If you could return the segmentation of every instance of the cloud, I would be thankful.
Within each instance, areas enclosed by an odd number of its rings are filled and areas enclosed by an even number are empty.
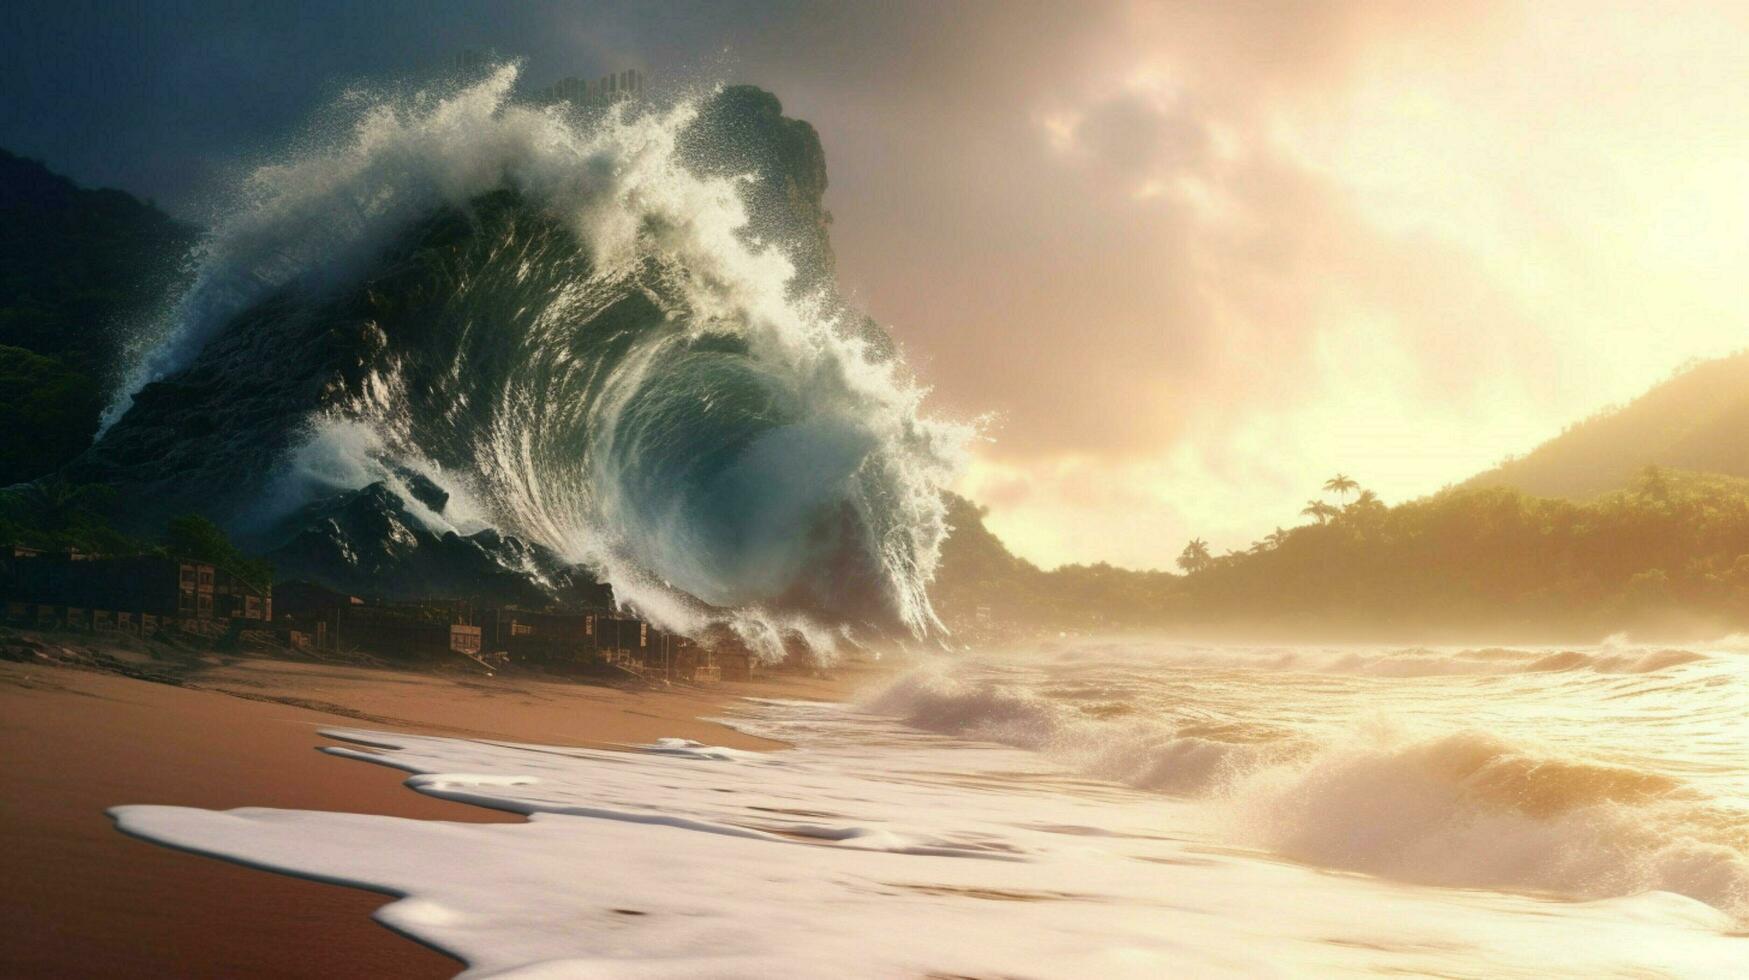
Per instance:
[[[1157,91],[1130,88],[1092,104],[1067,125],[1060,144],[1070,152],[1085,154],[1098,162],[1117,179],[1137,186],[1153,183],[1170,183],[1175,176],[1202,171],[1208,159],[1210,139],[1205,124],[1190,110]]]
[[[945,374],[1031,379],[1035,365],[1074,365],[1075,386],[1012,384],[990,392],[1011,419],[965,486],[990,498],[994,524],[1044,561],[1103,557],[1160,566],[1192,532],[1235,547],[1293,516],[1329,470],[1348,469],[1393,500],[1427,493],[1540,441],[1574,418],[1643,389],[1684,358],[1740,345],[1742,302],[1713,288],[1744,242],[1700,214],[1738,214],[1748,122],[1728,86],[1727,31],[1629,8],[1449,6],[1430,18],[1361,4],[1128,7],[1130,17],[1087,62],[1062,67],[1028,107],[1037,151],[1055,166],[1056,190],[1036,189],[1068,211],[1041,217],[1059,230],[1097,221],[1101,242],[1064,241],[1052,272],[1022,277],[1039,310],[1082,309],[1093,315],[1067,331],[1024,311],[958,322],[981,364],[949,366]],[[1570,111],[1600,98],[1618,111],[1607,121]],[[1673,207],[1706,244],[1667,233]],[[1693,173],[1686,187],[1660,178]]]
[[[463,45],[526,55],[530,83],[636,63],[662,81],[745,80],[777,90],[790,113],[815,123],[826,145],[839,274],[851,295],[892,328],[942,413],[997,419],[966,485],[1027,554],[1046,562],[1103,558],[1163,566],[1193,533],[1230,548],[1291,519],[1330,469],[1345,469],[1392,500],[1429,492],[1558,431],[1566,422],[1641,391],[1683,360],[1741,346],[1748,302],[1740,283],[1749,259],[1749,107],[1741,93],[1745,10],[1604,3],[1056,2],[525,4],[486,17],[461,5],[331,5],[322,16],[236,13],[215,0],[106,15],[104,29],[69,30],[46,5],[9,52],[26,71],[25,97],[0,107],[0,138],[63,116],[68,122],[26,149],[82,148],[99,178],[129,167],[166,181],[210,167],[224,119],[248,119],[250,137],[296,124],[287,103],[327,97],[311,80],[411,72]],[[344,22],[332,44],[274,40],[280,21],[303,33]],[[87,37],[84,57],[50,34]]]

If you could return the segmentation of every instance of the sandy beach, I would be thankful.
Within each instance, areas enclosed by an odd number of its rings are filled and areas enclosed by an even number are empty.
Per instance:
[[[745,695],[832,699],[844,696],[869,674],[844,673],[832,678],[781,677],[711,689],[632,690],[554,681],[431,674],[260,659],[204,657],[167,667],[139,653],[114,651],[157,672],[158,682],[104,671],[32,662],[0,662],[0,740],[11,788],[0,811],[1,976],[450,976],[461,968],[457,961],[392,933],[368,918],[387,898],[362,891],[260,872],[151,845],[117,833],[104,810],[120,803],[155,803],[220,808],[264,806],[382,814],[446,821],[509,822],[521,817],[433,799],[402,787],[400,774],[322,755],[320,728],[342,726],[556,744],[601,746],[675,736],[750,749],[777,747],[703,718]]]

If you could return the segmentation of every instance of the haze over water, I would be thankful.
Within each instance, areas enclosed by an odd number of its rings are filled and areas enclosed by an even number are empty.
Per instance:
[[[1196,802],[1228,838],[1308,863],[1440,885],[1526,889],[1583,897],[1626,895],[1654,888],[1680,892],[1749,920],[1749,643],[1736,638],[1685,650],[1617,644],[1591,648],[1226,648],[1124,641],[1066,642],[1019,654],[974,659],[904,679],[877,702],[918,727],[1038,749],[1076,771]]]
[[[1229,649],[1110,640],[927,663],[854,705],[753,701],[732,722],[796,747],[763,755],[670,740],[631,754],[353,731],[337,754],[409,770],[411,788],[434,796],[531,814],[529,825],[466,825],[293,811],[118,807],[121,829],[166,844],[407,896],[378,913],[386,923],[463,957],[479,975],[937,975],[1124,976],[1414,972],[1455,976],[1728,975],[1745,962],[1748,788],[1742,735],[1749,699],[1749,657],[1735,640],[1681,651],[1618,645],[1576,650]]]
[[[107,833],[102,807],[124,833],[173,848],[390,896],[376,918],[485,977],[1117,977],[1357,975],[1749,977],[1749,235],[1749,4],[1116,0],[868,3],[382,2],[75,4],[12,0],[0,17],[0,412],[0,708],[12,770],[0,836],[10,842],[0,976],[211,973],[383,973],[333,902],[281,898]],[[365,793],[358,761],[406,771],[412,792],[530,819],[476,826],[423,798]],[[1520,647],[1328,646],[1310,639],[1485,636]],[[736,697],[798,689],[844,697],[877,650],[899,658],[845,704]],[[470,737],[332,730],[320,766],[306,750],[317,718]],[[657,736],[733,730],[786,747],[758,753]],[[1140,632],[1287,638],[1281,646],[1192,644]]]

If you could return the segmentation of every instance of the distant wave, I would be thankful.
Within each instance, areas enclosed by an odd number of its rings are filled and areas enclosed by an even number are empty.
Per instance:
[[[1705,659],[1707,654],[1681,649],[1648,649],[1632,646],[1624,640],[1587,650],[1547,650],[1494,647],[1468,648],[1330,648],[1302,647],[1218,648],[1175,647],[1170,649],[1127,641],[1079,642],[1054,651],[1066,661],[1110,658],[1168,662],[1179,667],[1221,667],[1404,678],[1470,675],[1498,675],[1543,672],[1586,671],[1602,674],[1632,674],[1653,672]],[[1714,650],[1732,650],[1729,638],[1707,645]]]
[[[1378,695],[1378,713],[1334,727],[1318,723],[1321,705],[1374,696],[1318,682],[1318,675],[1355,676],[1368,685],[1430,684],[1511,682],[1549,691],[1544,711],[1562,711],[1568,684],[1599,685],[1602,699],[1658,698],[1671,684],[1724,692],[1710,677],[1654,680],[1659,674],[1710,661],[1695,651],[1598,650],[1558,653],[1504,649],[1453,651],[1336,651],[1269,649],[1138,651],[1133,643],[1057,646],[1038,662],[1060,665],[1030,673],[1021,662],[978,667],[940,662],[903,675],[866,701],[865,707],[925,730],[1031,749],[1085,774],[1193,801],[1224,834],[1296,860],[1427,884],[1537,891],[1592,898],[1662,889],[1697,898],[1749,923],[1749,811],[1679,774],[1598,759],[1565,742],[1511,738],[1465,726],[1441,731],[1416,722],[1413,703]],[[1707,738],[1727,740],[1742,716],[1727,701],[1696,703]],[[1268,710],[1250,708],[1277,671],[1302,672],[1304,688]],[[1446,695],[1458,699],[1487,696],[1487,688],[1466,687]]]
[[[1402,739],[1380,731],[1234,780],[1228,789],[1233,814],[1253,842],[1286,856],[1314,863],[1437,885],[1538,890],[1591,898],[1664,890],[1697,898],[1749,922],[1749,834],[1741,811],[1718,805],[1680,779],[1566,756],[1546,746],[1521,745],[1482,732],[1466,731],[1436,738]]]
[[[349,96],[348,125],[309,141],[288,160],[256,169],[204,244],[195,283],[139,359],[103,426],[116,425],[143,386],[189,369],[222,333],[251,329],[249,311],[347,292],[381,304],[359,327],[378,353],[341,400],[298,421],[308,431],[252,519],[263,522],[320,496],[381,480],[407,498],[411,512],[440,531],[494,526],[597,569],[623,599],[665,625],[687,631],[724,621],[774,656],[788,633],[828,648],[841,630],[874,625],[922,635],[938,627],[926,592],[946,530],[940,490],[958,466],[967,430],[922,415],[922,390],[822,298],[791,296],[792,266],[778,243],[752,244],[741,233],[749,222],[736,179],[697,177],[683,162],[678,141],[698,116],[697,100],[591,117],[513,102],[513,65],[476,84],[398,97]],[[397,283],[426,267],[419,253],[380,267],[407,240],[433,241],[431,260],[446,263],[441,297],[397,295]],[[448,492],[456,507],[439,517],[407,493],[394,474],[416,471]],[[418,320],[397,321],[397,309],[421,303]]]

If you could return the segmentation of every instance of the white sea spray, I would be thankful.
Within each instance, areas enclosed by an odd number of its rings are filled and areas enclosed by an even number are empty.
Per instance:
[[[828,655],[838,637],[888,620],[910,636],[939,629],[927,593],[946,531],[941,492],[960,465],[969,429],[925,415],[922,392],[895,357],[875,356],[833,303],[790,289],[796,272],[781,245],[752,242],[739,178],[695,175],[680,145],[707,94],[591,115],[515,101],[513,64],[473,84],[410,94],[353,93],[344,112],[280,161],[257,168],[203,243],[192,288],[163,323],[103,421],[106,430],[126,413],[140,388],[183,371],[244,313],[288,292],[305,305],[359,285],[386,253],[441,213],[463,214],[476,228],[435,322],[362,328],[381,356],[347,398],[299,422],[307,434],[252,514],[261,526],[331,493],[380,481],[404,497],[413,516],[438,533],[493,527],[590,566],[612,583],[619,599],[662,625],[689,632],[724,623],[774,659],[796,637]],[[412,471],[443,488],[457,508],[439,515],[407,493],[400,476]],[[494,224],[476,213],[480,200],[514,193],[518,211]]]

